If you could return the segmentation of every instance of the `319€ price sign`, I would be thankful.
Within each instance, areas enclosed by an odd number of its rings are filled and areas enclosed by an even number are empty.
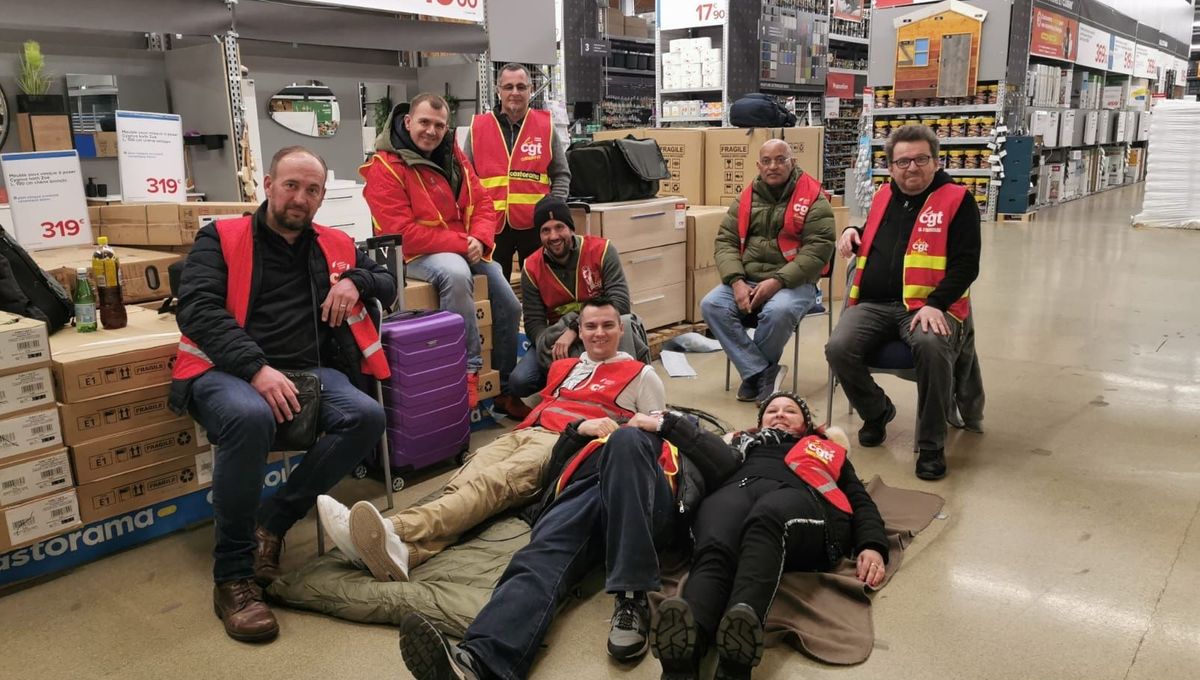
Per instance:
[[[124,202],[186,202],[186,194],[182,125],[180,115],[124,111],[116,111],[116,124],[118,139],[118,155],[122,198]]]
[[[658,25],[665,30],[706,26],[722,25],[728,20],[729,0],[659,0],[658,7]]]
[[[78,153],[74,150],[1,154],[0,158],[5,184],[8,191],[16,240],[26,249],[35,250],[93,243],[93,236],[88,214]]]

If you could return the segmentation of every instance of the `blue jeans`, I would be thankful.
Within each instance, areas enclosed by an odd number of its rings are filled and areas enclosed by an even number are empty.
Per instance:
[[[747,380],[778,364],[784,349],[797,324],[815,303],[818,292],[816,284],[804,284],[795,288],[782,288],[761,307],[755,316],[757,324],[754,337],[750,339],[743,321],[743,313],[737,307],[731,285],[720,284],[708,293],[700,303],[703,317],[743,380]]]
[[[548,372],[541,367],[536,347],[531,347],[529,351],[519,360],[508,378],[508,392],[513,396],[520,398],[530,396],[545,387],[548,377]]]
[[[441,308],[459,314],[466,322],[467,372],[478,373],[483,365],[479,332],[476,324],[473,275],[482,274],[487,276],[492,317],[493,337],[492,366],[498,371],[503,392],[516,362],[517,336],[521,307],[509,283],[504,277],[499,264],[484,261],[471,266],[463,256],[453,253],[437,253],[421,256],[406,265],[406,272],[415,278],[431,283],[438,291]]]
[[[515,554],[490,599],[465,634],[462,645],[495,674],[507,680],[525,679],[559,605],[594,566],[605,563],[607,592],[655,591],[661,588],[657,548],[663,546],[673,531],[675,513],[672,491],[657,461],[662,442],[658,437],[635,428],[622,427],[612,435],[599,453],[599,473],[572,480],[533,528],[530,543]]]
[[[216,536],[213,574],[215,583],[253,577],[252,567],[256,524],[281,537],[312,508],[318,495],[326,492],[357,465],[379,441],[386,423],[383,408],[377,401],[353,386],[345,375],[333,368],[315,369],[322,383],[319,427],[324,434],[306,454],[275,495],[260,505],[267,456],[275,435],[276,423],[270,406],[248,382],[213,368],[195,379],[191,387],[190,408],[193,416],[207,431],[214,448],[212,498]]]

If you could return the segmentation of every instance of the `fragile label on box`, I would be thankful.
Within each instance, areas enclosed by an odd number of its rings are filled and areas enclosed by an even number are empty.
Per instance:
[[[57,410],[50,408],[45,410],[22,414],[0,420],[0,460],[11,459],[28,453],[60,446],[62,442],[62,437]]]
[[[165,460],[199,452],[208,446],[206,439],[202,444],[197,433],[198,427],[191,418],[180,418],[168,422],[136,429],[73,446],[71,451],[77,477],[77,483],[82,484]]]
[[[86,441],[122,432],[131,428],[142,427],[173,419],[177,416],[168,407],[169,385],[162,385],[76,403],[60,404],[64,427],[63,438],[69,445],[76,445]]]
[[[0,468],[0,506],[8,506],[20,503],[61,490],[71,488],[73,484],[67,451],[63,449],[52,454]]]
[[[5,376],[0,376],[0,416],[6,415],[43,405],[52,403],[54,400],[52,379],[48,368],[42,367]]]
[[[85,522],[91,522],[152,504],[159,501],[189,493],[199,488],[197,465],[200,455],[181,457],[80,486],[77,490],[80,500],[80,512]]]
[[[81,520],[75,490],[67,490],[62,493],[33,501],[7,509],[3,512],[4,522],[7,538],[0,535],[0,548],[7,548],[29,543],[79,524]]]

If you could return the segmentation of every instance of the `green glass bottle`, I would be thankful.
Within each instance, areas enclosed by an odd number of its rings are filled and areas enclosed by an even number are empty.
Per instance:
[[[77,331],[81,333],[93,332],[97,330],[96,309],[96,300],[88,276],[89,270],[85,267],[77,267],[77,278],[74,291],[75,323]]]

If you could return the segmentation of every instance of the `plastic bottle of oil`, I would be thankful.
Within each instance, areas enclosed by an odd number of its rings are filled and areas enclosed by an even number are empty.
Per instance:
[[[127,326],[127,316],[124,308],[121,291],[122,283],[118,256],[108,244],[108,237],[101,236],[98,240],[98,246],[93,255],[92,269],[98,292],[98,309],[101,322],[106,329],[117,329]]]

